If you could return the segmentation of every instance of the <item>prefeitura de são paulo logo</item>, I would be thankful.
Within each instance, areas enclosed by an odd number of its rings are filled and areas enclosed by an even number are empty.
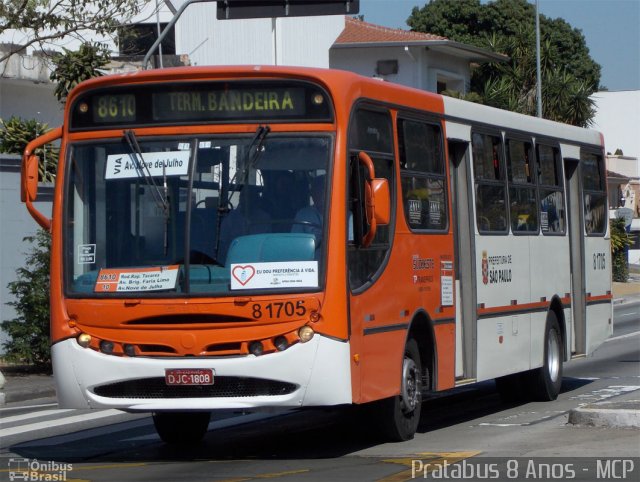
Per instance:
[[[482,278],[483,284],[487,285],[489,281],[488,257],[488,255],[487,251],[483,251],[482,254]]]

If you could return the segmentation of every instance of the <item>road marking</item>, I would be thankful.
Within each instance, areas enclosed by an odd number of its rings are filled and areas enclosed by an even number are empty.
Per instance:
[[[302,469],[298,470],[294,470],[274,473],[258,474],[254,476],[242,477],[238,477],[229,479],[225,479],[217,482],[244,482],[261,479],[268,479],[284,477],[291,475],[296,475],[310,472],[310,469]]]
[[[418,478],[426,478],[426,474],[441,468],[446,464],[452,464],[475,456],[481,453],[480,451],[467,451],[463,452],[442,452],[438,453],[430,452],[420,453],[411,458],[384,459],[383,462],[387,463],[398,464],[410,467],[411,468],[378,480],[378,482],[404,482]]]
[[[66,417],[56,420],[52,420],[45,422],[34,423],[0,430],[0,438],[30,432],[47,429],[48,428],[87,421],[100,419],[122,414],[122,412],[115,409],[110,409],[95,413]]]
[[[12,407],[2,408],[0,409],[0,413],[5,412],[23,410],[36,408],[40,408],[56,406],[59,404],[57,403],[47,403],[49,404],[27,405]]]
[[[61,414],[67,412],[73,411],[76,409],[55,409],[53,410],[47,410],[39,411],[18,415],[8,417],[4,417],[0,418],[0,425],[14,422],[36,418],[44,417],[50,415],[57,414]]]
[[[638,332],[635,332],[606,339],[604,342],[605,343],[618,340],[636,336],[640,335],[640,331],[636,331]]]

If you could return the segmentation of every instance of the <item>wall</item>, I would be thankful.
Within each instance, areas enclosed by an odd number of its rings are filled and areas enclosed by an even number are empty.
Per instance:
[[[595,102],[596,114],[592,127],[602,132],[605,139],[605,150],[613,155],[617,149],[622,149],[624,155],[640,158],[640,138],[638,131],[640,124],[640,90],[635,91],[597,92],[590,97]]]
[[[11,116],[15,115],[27,119],[34,119],[47,124],[52,128],[62,124],[63,118],[63,107],[54,96],[55,85],[29,82],[12,79],[3,79],[0,82],[0,119],[8,120]]]
[[[15,318],[16,314],[13,308],[5,303],[14,300],[7,287],[10,282],[16,280],[16,269],[24,267],[25,253],[31,250],[32,246],[23,242],[23,237],[35,234],[39,227],[27,211],[25,207],[20,201],[20,156],[0,154],[0,224],[1,228],[0,233],[0,321],[9,320]],[[52,186],[39,188],[37,207],[43,213],[50,217],[53,197]],[[0,353],[4,352],[2,345],[7,339],[5,333],[0,330]]]
[[[217,21],[214,2],[190,5],[184,12],[176,27],[176,54],[188,54],[192,65],[287,65],[325,67],[329,66],[329,49],[344,27],[344,16],[304,17],[269,19],[226,20]]]
[[[376,76],[376,66],[378,60],[398,60],[398,73],[389,75],[381,76],[384,80],[424,90],[435,92],[439,75],[448,77],[457,80],[464,92],[469,79],[469,66],[466,60],[430,51],[424,47],[415,46],[405,50],[404,44],[397,47],[343,47],[331,49],[330,54],[330,67],[354,72],[369,77]]]

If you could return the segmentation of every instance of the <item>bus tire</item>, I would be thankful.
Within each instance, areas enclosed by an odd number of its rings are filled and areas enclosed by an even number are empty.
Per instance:
[[[199,443],[203,438],[207,431],[210,420],[210,412],[158,412],[153,414],[153,420],[155,428],[162,441],[168,444],[177,445],[191,445]]]
[[[376,410],[383,436],[390,441],[405,441],[413,438],[418,427],[420,419],[422,404],[422,388],[424,376],[419,349],[416,340],[412,338],[406,343],[403,361],[400,394],[396,396],[376,402],[380,409]]]
[[[548,401],[555,400],[560,392],[562,382],[564,351],[561,330],[555,313],[551,310],[547,316],[545,331],[543,366],[529,372],[529,388],[532,399],[542,401]]]
[[[505,403],[516,403],[525,400],[528,396],[524,379],[521,373],[516,373],[500,377],[495,379],[496,388],[502,402]]]

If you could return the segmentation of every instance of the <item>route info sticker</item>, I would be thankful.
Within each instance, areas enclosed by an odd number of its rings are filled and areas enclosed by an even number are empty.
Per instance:
[[[306,261],[304,262],[283,262],[261,263],[244,263],[233,264],[230,266],[231,276],[231,290],[254,289],[281,288],[293,288],[314,287],[318,287],[318,261]]]
[[[179,265],[168,266],[143,268],[121,269],[101,269],[94,288],[94,292],[142,292],[174,289],[176,285]]]

